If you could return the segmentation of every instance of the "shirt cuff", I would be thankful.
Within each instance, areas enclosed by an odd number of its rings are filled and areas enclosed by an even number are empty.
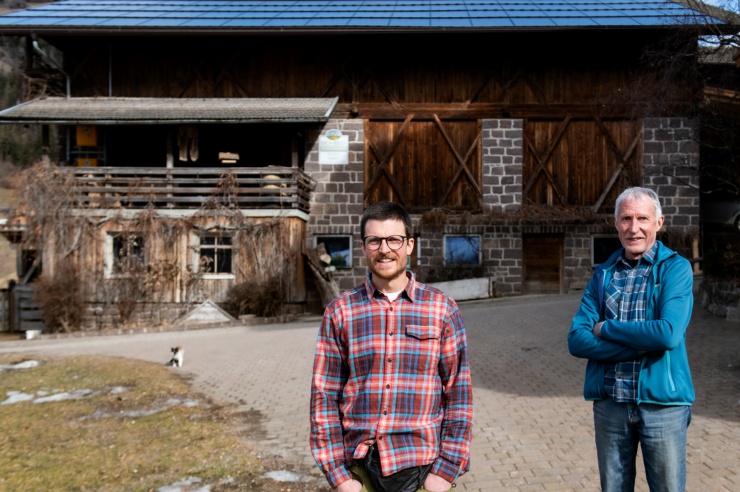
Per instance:
[[[336,488],[343,483],[351,479],[352,475],[346,466],[341,466],[326,474],[327,481],[328,481],[332,489]]]
[[[446,480],[451,483],[455,481],[458,475],[459,470],[459,466],[448,461],[443,458],[438,457],[434,462],[430,472]]]

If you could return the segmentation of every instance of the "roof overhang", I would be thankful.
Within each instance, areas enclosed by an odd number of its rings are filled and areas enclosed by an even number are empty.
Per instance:
[[[164,124],[184,124],[309,123],[322,123],[329,119],[338,102],[338,98],[180,98],[86,97],[46,97],[19,104],[0,112],[0,123],[83,125]]]

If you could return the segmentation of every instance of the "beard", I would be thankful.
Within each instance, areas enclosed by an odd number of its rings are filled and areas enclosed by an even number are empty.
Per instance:
[[[388,282],[405,275],[406,269],[406,263],[401,264],[399,257],[395,255],[383,255],[375,258],[369,262],[369,268],[373,275]],[[379,262],[384,259],[390,259],[394,261],[390,263],[381,263]]]

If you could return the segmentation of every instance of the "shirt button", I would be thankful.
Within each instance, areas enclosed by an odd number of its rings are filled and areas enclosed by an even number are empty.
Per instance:
[[[392,358],[388,358],[388,362],[391,363],[392,362]]]
[[[382,436],[378,436],[378,440],[383,440],[383,436],[381,435]]]
[[[389,412],[385,411],[384,410],[383,415],[387,415],[387,413]]]
[[[389,336],[393,336],[394,332],[390,332],[389,335]]]
[[[390,311],[393,311],[394,309],[392,305],[390,308]]]

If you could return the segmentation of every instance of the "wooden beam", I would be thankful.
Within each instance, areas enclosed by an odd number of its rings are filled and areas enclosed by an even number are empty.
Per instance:
[[[537,151],[532,143],[527,139],[528,146],[532,149],[532,154],[538,162],[524,189],[523,193],[525,196],[534,184],[541,170],[543,170],[547,161],[565,132],[572,118],[570,114],[568,114],[561,124],[554,138],[550,143],[548,147],[541,155],[537,155]],[[565,200],[555,184],[553,179],[549,172],[545,168],[545,173],[558,194],[563,204],[565,204]]]
[[[617,168],[613,173],[604,189],[601,194],[592,208],[593,213],[597,213],[606,197],[618,178],[624,170],[624,164],[620,163]]]

